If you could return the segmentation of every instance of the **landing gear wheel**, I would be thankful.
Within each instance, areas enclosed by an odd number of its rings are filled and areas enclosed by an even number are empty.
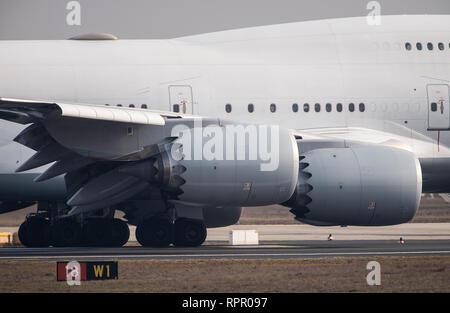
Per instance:
[[[31,247],[50,247],[51,230],[49,221],[41,217],[36,216],[28,218],[19,228],[19,239],[24,246]]]
[[[49,221],[43,218],[39,217],[30,218],[26,223],[29,223],[28,227],[28,246],[33,247],[49,247],[51,238],[51,230]]]
[[[106,247],[120,247],[124,245],[128,241],[130,233],[128,226],[125,222],[119,219],[89,219],[83,229],[83,241],[84,245],[88,246],[99,247],[103,246]]]
[[[70,247],[79,246],[81,243],[82,235],[81,228],[80,224],[75,221],[71,219],[60,219],[53,225],[52,236],[53,246],[58,247]]]
[[[111,241],[110,246],[116,247],[120,247],[124,245],[128,242],[130,234],[130,231],[128,225],[123,221],[119,219],[113,219],[112,222],[112,227]]]
[[[183,218],[178,218],[175,223],[175,246],[180,246],[193,247],[202,245],[206,238],[207,232],[205,224],[200,220],[191,219]]]
[[[95,247],[110,246],[112,232],[111,227],[112,229],[110,220],[97,218],[89,219],[83,228],[83,245],[86,246]]]
[[[154,217],[145,220],[138,225],[136,229],[136,238],[139,243],[143,246],[150,247],[167,247],[172,243],[173,239],[173,225],[168,219],[164,218],[158,218]]]
[[[18,236],[20,241],[24,246],[28,246],[29,244],[28,238],[29,238],[28,232],[29,224],[27,221],[24,221],[20,226],[18,232]]]

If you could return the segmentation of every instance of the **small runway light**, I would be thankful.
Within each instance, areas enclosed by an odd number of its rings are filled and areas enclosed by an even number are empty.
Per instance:
[[[329,234],[328,239],[328,241],[330,241],[334,240],[334,236],[333,238],[332,234]]]

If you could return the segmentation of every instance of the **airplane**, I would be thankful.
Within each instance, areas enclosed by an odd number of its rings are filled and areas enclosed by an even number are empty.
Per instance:
[[[279,204],[288,207],[298,221],[316,226],[347,225],[383,226],[405,223],[413,218],[419,208],[421,193],[450,192],[450,105],[449,101],[450,45],[450,17],[446,15],[395,15],[381,17],[381,25],[369,25],[365,17],[340,18],[237,29],[164,40],[121,40],[110,34],[92,33],[65,40],[31,41],[0,41],[0,102],[1,134],[0,187],[1,211],[16,210],[37,202],[37,213],[29,215],[19,229],[19,238],[28,247],[69,246],[121,246],[129,240],[129,230],[125,221],[113,217],[116,211],[122,211],[127,224],[136,225],[136,238],[141,245],[153,247],[182,246],[200,246],[205,240],[208,228],[232,225],[238,222],[243,207]]]

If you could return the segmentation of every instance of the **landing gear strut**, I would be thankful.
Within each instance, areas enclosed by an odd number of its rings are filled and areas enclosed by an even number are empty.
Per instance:
[[[167,247],[171,244],[178,246],[192,247],[201,245],[205,241],[207,232],[206,228],[203,221],[199,220],[184,218],[179,218],[173,224],[168,218],[152,217],[141,222],[136,229],[136,239],[142,246],[151,247]]]

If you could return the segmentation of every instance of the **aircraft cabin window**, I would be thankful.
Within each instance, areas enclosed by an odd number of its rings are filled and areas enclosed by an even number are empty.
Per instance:
[[[355,108],[354,103],[349,103],[349,110],[350,112],[354,112]]]
[[[130,104],[129,107],[131,108],[135,108],[135,105],[134,104]]]
[[[433,102],[432,104],[431,102],[431,110],[432,112],[436,112],[437,110],[437,103]]]
[[[294,112],[298,112],[298,104],[296,103],[295,102],[292,106],[292,111]]]
[[[430,42],[428,42],[427,45],[428,50],[433,50],[433,44]]]
[[[338,112],[342,112],[343,107],[341,103],[337,103],[336,108],[336,109]]]
[[[122,104],[117,104],[118,107],[122,107]]]
[[[329,103],[327,103],[326,106],[326,110],[327,112],[331,112],[332,108],[331,104]]]
[[[248,103],[248,112],[250,113],[254,112],[254,105],[250,103],[249,105]]]
[[[365,110],[365,104],[364,103],[360,103],[359,106],[359,110],[360,112],[364,112]]]
[[[276,112],[276,106],[273,102],[270,106],[270,110],[272,113]]]
[[[226,104],[225,109],[227,113],[230,113],[232,111],[232,107],[231,104]]]
[[[142,104],[141,107],[143,109],[147,109],[147,105],[146,104]]]
[[[404,44],[406,45],[405,46],[406,50],[408,50],[408,51],[412,49],[412,47],[410,43],[408,42]]]
[[[315,110],[315,112],[320,112],[320,110],[321,108],[319,103],[316,103],[314,108]]]
[[[418,51],[422,50],[422,45],[419,41],[417,44],[416,42],[416,46],[417,50],[420,50]]]
[[[441,42],[439,42],[438,45],[439,50],[444,50],[444,44]]]
[[[107,106],[109,106],[109,104],[104,104]]]
[[[309,112],[310,108],[309,109],[309,104],[307,103],[305,103],[303,107],[304,112]]]

